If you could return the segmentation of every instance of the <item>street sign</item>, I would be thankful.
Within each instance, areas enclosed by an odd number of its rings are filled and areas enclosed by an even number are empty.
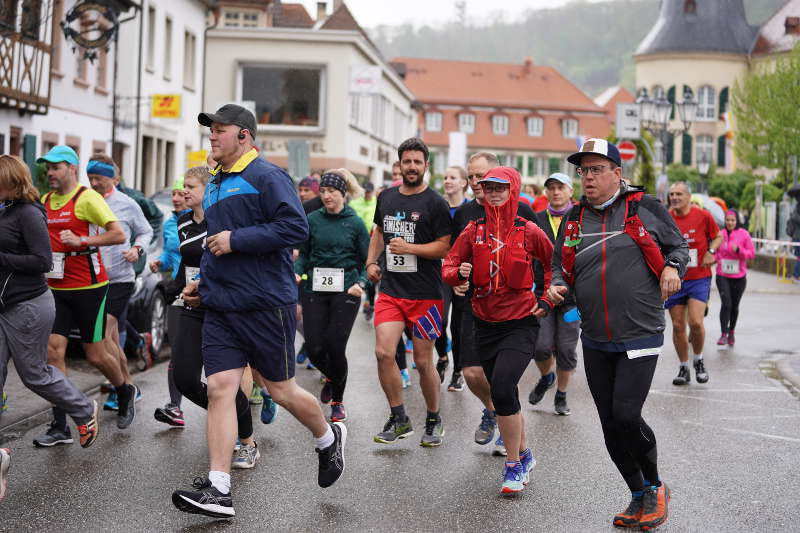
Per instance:
[[[181,94],[153,94],[151,102],[151,118],[181,118]]]
[[[641,138],[640,125],[640,110],[638,104],[621,104],[617,104],[616,123],[616,134],[618,138],[623,138],[637,140]]]
[[[620,156],[623,162],[630,162],[635,159],[637,152],[636,145],[632,142],[628,141],[624,141],[618,144],[618,148],[620,153]]]

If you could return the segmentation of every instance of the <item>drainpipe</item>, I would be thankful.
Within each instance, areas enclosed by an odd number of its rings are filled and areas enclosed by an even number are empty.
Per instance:
[[[135,138],[134,182],[132,188],[136,188],[136,180],[139,175],[140,153],[140,136],[141,126],[140,103],[142,80],[142,58],[143,36],[143,30],[144,22],[143,18],[144,8],[144,3],[143,1],[139,11],[139,19],[140,23],[139,34],[138,59],[137,76],[137,87],[135,101],[136,117]],[[142,190],[144,190],[144,184],[142,179]]]
[[[207,10],[213,15],[214,19],[213,23],[205,28],[204,33],[204,37],[202,61],[201,95],[201,111],[206,112],[205,102],[206,74],[206,60],[208,37],[208,32],[216,28],[218,25],[220,17],[220,11],[218,6],[217,8]],[[199,143],[200,149],[202,149],[203,141],[202,128],[199,132]]]

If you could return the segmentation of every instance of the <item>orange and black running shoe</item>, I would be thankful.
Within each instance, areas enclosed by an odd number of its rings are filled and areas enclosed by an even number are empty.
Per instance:
[[[87,448],[93,444],[97,438],[99,432],[99,428],[97,418],[97,402],[92,399],[93,409],[93,417],[86,423],[81,425],[77,425],[77,429],[79,434],[80,445],[84,448]]]
[[[670,491],[666,484],[662,483],[659,487],[645,491],[643,498],[643,505],[642,514],[640,519],[639,526],[642,531],[650,531],[666,522],[668,515],[668,505],[670,497]]]
[[[613,525],[622,528],[635,528],[639,527],[641,514],[642,514],[642,496],[637,497],[633,496],[628,506],[625,510],[615,515],[613,519]]]

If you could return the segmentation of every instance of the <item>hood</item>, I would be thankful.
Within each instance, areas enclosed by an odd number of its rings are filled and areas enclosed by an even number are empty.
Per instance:
[[[339,213],[333,214],[329,213],[323,205],[319,210],[324,216],[331,217],[336,217],[345,218],[353,216],[357,216],[357,214],[353,208],[348,205],[350,204],[345,204],[343,208]]]
[[[487,229],[490,233],[500,236],[503,240],[513,226],[517,213],[519,201],[521,185],[521,178],[519,173],[516,169],[509,167],[495,167],[487,172],[484,176],[484,181],[488,178],[496,177],[510,182],[510,194],[508,200],[501,206],[491,206],[485,199],[484,206],[486,215]]]

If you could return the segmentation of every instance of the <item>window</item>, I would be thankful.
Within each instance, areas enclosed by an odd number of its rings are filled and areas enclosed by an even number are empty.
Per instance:
[[[184,38],[184,51],[183,74],[183,85],[185,88],[193,90],[195,88],[196,68],[196,36],[192,33],[188,31],[185,31]]]
[[[578,121],[575,119],[562,119],[562,136],[565,138],[573,138],[577,137],[578,133]]]
[[[706,162],[710,165],[713,161],[713,137],[710,135],[697,135],[695,139],[696,163],[698,165],[702,162]]]
[[[42,13],[42,0],[28,0],[23,2],[22,11],[21,30],[23,37],[33,40],[40,40],[41,17]]]
[[[439,112],[426,112],[425,117],[425,126],[427,131],[436,132],[441,131],[442,127],[442,114]]]
[[[459,121],[459,131],[467,134],[474,133],[475,125],[475,115],[468,113],[462,113],[458,115]]]
[[[164,67],[163,76],[165,80],[170,80],[172,72],[171,60],[172,56],[172,38],[173,28],[172,19],[168,17],[165,20],[164,50]]]
[[[528,135],[534,137],[539,137],[543,135],[543,119],[539,117],[527,117],[527,127]]]
[[[698,106],[696,119],[700,120],[716,120],[715,91],[713,87],[706,85],[700,87],[698,94]]]
[[[18,0],[3,0],[0,3],[0,28],[5,32],[12,32],[16,31],[16,24],[18,5]]]
[[[242,27],[258,27],[258,13],[254,12],[243,12],[241,17],[242,19]]]
[[[508,135],[508,116],[502,115],[493,115],[492,118],[492,130],[494,135]]]
[[[96,69],[96,86],[95,90],[102,90],[107,88],[108,55],[108,53],[104,50],[100,50],[98,53],[98,57]]]
[[[148,41],[147,40],[148,46],[146,60],[146,68],[151,72],[154,70],[156,41],[156,11],[154,6],[149,6],[148,9],[147,21]]]
[[[241,100],[254,101],[256,106],[256,116],[258,124],[266,126],[283,126],[320,127],[320,115],[323,69],[318,67],[307,67],[299,68],[283,66],[244,66],[242,70],[242,89]]]
[[[665,99],[666,95],[663,87],[659,85],[657,85],[652,88],[652,98],[655,100],[661,99]]]
[[[241,23],[240,20],[241,19],[240,12],[236,11],[226,11],[224,17],[224,21],[223,23],[225,27],[239,27]]]

